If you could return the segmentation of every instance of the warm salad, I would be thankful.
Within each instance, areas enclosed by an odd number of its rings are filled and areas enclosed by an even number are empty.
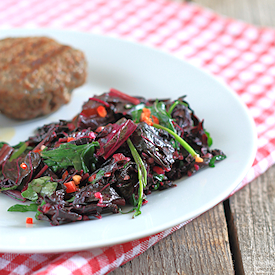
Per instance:
[[[49,221],[53,225],[58,225],[70,222],[100,218],[102,213],[119,213],[124,205],[132,205],[133,218],[141,213],[141,206],[147,203],[146,196],[153,191],[166,189],[175,186],[174,181],[185,176],[190,176],[206,166],[214,167],[215,162],[225,158],[225,154],[220,150],[210,150],[212,140],[208,132],[204,129],[203,122],[195,114],[183,96],[173,101],[169,99],[157,100],[149,100],[139,97],[133,97],[111,88],[107,93],[90,98],[83,106],[81,112],[70,121],[61,120],[57,123],[52,123],[37,129],[36,135],[15,146],[11,146],[4,142],[0,143],[0,192],[21,201],[7,210],[10,211],[36,211],[36,219]]]

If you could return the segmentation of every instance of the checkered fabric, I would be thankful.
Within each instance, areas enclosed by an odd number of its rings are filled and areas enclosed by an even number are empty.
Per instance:
[[[19,27],[45,27],[76,30],[109,35],[143,43],[153,47],[160,48],[178,57],[205,69],[225,81],[239,96],[242,101],[248,106],[250,114],[255,120],[258,136],[258,149],[255,161],[247,176],[234,192],[238,190],[267,170],[275,161],[275,94],[274,90],[275,82],[275,30],[258,28],[245,23],[220,16],[211,11],[192,4],[181,4],[164,0],[49,0],[45,1],[35,0],[11,0],[9,1],[0,1],[0,29]],[[186,222],[173,228],[149,237],[119,245],[86,251],[55,254],[18,254],[4,253],[0,254],[0,274],[7,274],[106,274],[142,253],[160,240],[186,224]]]

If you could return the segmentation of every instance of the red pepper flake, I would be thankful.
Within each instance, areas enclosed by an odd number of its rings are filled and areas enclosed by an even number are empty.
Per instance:
[[[25,164],[24,162],[20,164],[20,167],[24,170],[28,168],[26,164],[26,162]]]
[[[101,193],[99,192],[97,192],[94,194],[95,198],[99,199],[99,202],[100,204],[103,203],[103,198]]]
[[[74,175],[72,178],[75,184],[75,185],[79,185],[82,179],[83,178],[79,175]]]
[[[122,179],[126,181],[130,179],[130,176],[128,175],[124,175],[126,176]]]
[[[97,110],[98,115],[103,118],[107,116],[107,112],[104,106],[100,105],[101,106],[98,106],[96,110]]]
[[[123,160],[130,161],[130,158],[129,157],[125,157],[122,153],[116,153],[118,154],[114,154],[113,157],[117,162]]]
[[[62,174],[62,179],[65,180],[65,179],[68,175],[69,174],[67,170]]]
[[[89,138],[94,140],[96,137],[95,133],[94,132],[90,132],[88,136],[89,136]]]
[[[104,128],[104,126],[99,126],[95,131],[95,132],[100,133]]]
[[[199,165],[195,164],[194,163],[194,167],[197,172],[199,169]]]
[[[152,115],[153,123],[158,124],[159,124],[159,120],[156,116]]]
[[[148,200],[143,200],[142,205],[142,206],[148,203]]]
[[[164,174],[165,173],[164,169],[158,166],[154,166],[153,169],[153,171],[157,173],[158,174]]]
[[[70,142],[75,140],[75,138],[73,137],[68,137],[67,140],[67,142]]]
[[[106,172],[104,175],[104,177],[110,177],[111,176],[111,172]]]
[[[65,185],[67,189],[66,188],[66,193],[72,193],[76,191],[77,191],[77,189],[74,181],[68,181],[70,182],[65,182],[64,185]]]
[[[150,118],[151,113],[150,109],[147,108],[143,108],[142,111],[140,119],[140,121],[144,121],[146,123],[150,126],[154,125],[153,124],[153,121],[151,117]]]
[[[29,217],[27,217],[26,220],[26,224],[33,224],[33,218]]]

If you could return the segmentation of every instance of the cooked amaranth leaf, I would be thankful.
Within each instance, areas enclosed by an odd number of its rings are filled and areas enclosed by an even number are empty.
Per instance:
[[[32,211],[36,212],[38,207],[38,204],[34,203],[29,204],[31,205],[26,205],[18,204],[11,206],[8,210],[8,211],[13,212],[23,212]]]
[[[70,166],[72,166],[78,171],[83,170],[85,174],[90,171],[89,167],[91,162],[92,163],[96,162],[96,159],[94,155],[95,148],[99,146],[99,142],[92,142],[92,143],[81,145],[77,145],[69,143],[62,144],[55,149],[49,150],[42,150],[41,155],[44,160],[44,162],[56,172],[57,171],[64,168],[65,169]]]
[[[38,198],[38,194],[39,194],[43,197],[47,195],[48,196],[52,195],[56,189],[57,187],[57,182],[53,182],[51,181],[51,177],[45,176],[46,177],[41,177],[33,180],[28,184],[28,188],[24,191],[21,193],[22,197],[26,198],[32,201],[36,201]]]

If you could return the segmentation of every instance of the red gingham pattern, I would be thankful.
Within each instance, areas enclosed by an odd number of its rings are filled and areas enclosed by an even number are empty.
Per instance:
[[[255,120],[258,136],[258,149],[255,161],[244,180],[232,194],[263,173],[275,162],[275,35],[275,31],[270,29],[257,28],[246,23],[222,17],[207,9],[191,4],[181,4],[164,0],[49,0],[45,1],[35,0],[11,0],[0,2],[0,29],[19,27],[31,28],[36,27],[45,27],[76,30],[109,35],[143,43],[153,47],[160,48],[182,59],[188,60],[192,63],[207,70],[227,83],[239,96],[242,101],[248,106],[250,114]],[[54,254],[18,254],[4,253],[0,254],[0,274],[76,274],[105,274],[139,255],[160,240],[186,224],[186,222],[173,228],[149,237],[119,245],[86,251]]]

